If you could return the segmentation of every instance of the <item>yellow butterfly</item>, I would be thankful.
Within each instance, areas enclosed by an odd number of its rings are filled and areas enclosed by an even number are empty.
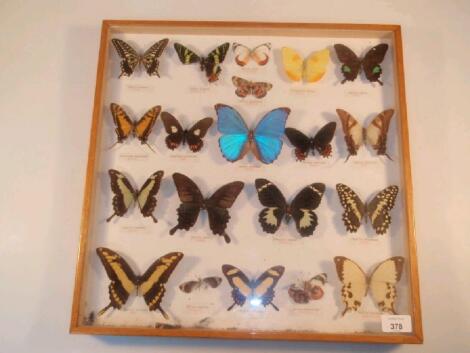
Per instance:
[[[287,47],[283,47],[281,50],[283,67],[287,77],[293,81],[299,81],[303,80],[308,83],[313,83],[318,81],[325,75],[330,56],[328,48],[313,53],[304,60],[298,52],[291,48]]]

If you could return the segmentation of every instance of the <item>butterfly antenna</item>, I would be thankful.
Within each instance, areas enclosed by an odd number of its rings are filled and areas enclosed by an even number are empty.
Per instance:
[[[152,148],[146,141],[145,143],[151,151],[155,153],[155,150],[153,149]]]
[[[109,147],[108,146],[108,150],[111,150],[115,145],[119,143],[119,141],[117,141],[114,143]]]
[[[230,243],[231,241],[230,237],[224,232],[222,235],[223,236],[226,243]]]
[[[158,223],[158,220],[151,214],[150,216],[152,219],[154,223]]]
[[[390,160],[393,161],[393,159],[386,153],[383,154]]]
[[[236,305],[235,301],[231,306],[227,308],[227,311],[233,310],[231,309]]]
[[[158,307],[158,309],[166,320],[170,319],[169,318],[168,314],[160,307]]]
[[[276,305],[271,302],[270,305],[274,307],[273,308],[277,311],[279,311],[279,309]]]
[[[179,229],[179,225],[176,225],[176,226],[172,228],[169,232],[170,235],[172,235]]]
[[[109,309],[112,307],[112,303],[109,303],[106,307],[100,310],[97,314],[97,316],[101,316],[103,314]]]
[[[115,213],[114,212],[111,216],[106,219],[106,222],[110,222],[112,218],[117,214]]]

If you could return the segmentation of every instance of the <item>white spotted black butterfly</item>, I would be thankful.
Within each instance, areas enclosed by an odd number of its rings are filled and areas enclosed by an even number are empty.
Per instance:
[[[318,218],[314,211],[319,205],[325,190],[325,185],[322,183],[314,183],[307,186],[300,191],[289,205],[280,190],[273,183],[266,179],[255,179],[255,186],[258,193],[258,197],[261,203],[265,207],[259,214],[258,219],[264,232],[274,234],[279,228],[284,217],[288,223],[291,217],[294,219],[297,230],[302,237],[311,236],[318,224]]]
[[[394,206],[399,189],[397,185],[392,185],[382,190],[368,203],[364,203],[352,189],[346,185],[339,183],[336,188],[341,204],[344,209],[344,213],[342,215],[342,219],[347,231],[351,233],[357,232],[363,218],[367,221],[368,217],[376,234],[385,234],[387,231],[391,223],[391,219],[390,212]]]
[[[139,64],[143,65],[146,71],[149,76],[156,76],[160,77],[158,70],[159,66],[159,57],[161,56],[169,41],[168,38],[163,39],[154,44],[140,56],[129,44],[122,40],[114,38],[111,41],[115,48],[119,56],[123,59],[120,64],[121,68],[121,72],[119,78],[122,76],[131,76]]]

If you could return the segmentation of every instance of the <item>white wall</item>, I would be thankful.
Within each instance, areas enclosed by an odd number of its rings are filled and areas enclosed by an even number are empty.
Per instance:
[[[286,351],[303,352],[469,352],[470,316],[470,225],[469,208],[470,96],[470,1],[441,1],[408,0],[392,1],[256,1],[108,1],[0,1],[0,129],[2,133],[0,159],[2,167],[0,177],[0,352],[115,352],[120,351],[157,352],[282,352]],[[163,339],[153,338],[121,338],[69,335],[68,330],[85,170],[101,21],[104,18],[183,19],[382,23],[402,24],[404,39],[406,80],[415,192],[415,209],[418,240],[425,341],[424,346],[399,346]]]

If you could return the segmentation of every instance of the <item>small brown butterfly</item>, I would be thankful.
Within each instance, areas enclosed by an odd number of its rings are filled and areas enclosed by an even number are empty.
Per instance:
[[[327,277],[326,273],[321,273],[307,281],[302,281],[298,284],[291,284],[288,289],[288,293],[295,303],[301,304],[305,304],[312,300],[318,300],[322,298],[324,294],[323,287],[327,281]]]
[[[256,82],[250,81],[236,76],[232,76],[232,81],[236,88],[235,94],[240,97],[244,98],[249,95],[252,95],[259,99],[264,97],[267,95],[268,91],[272,89],[273,85],[271,83],[263,82]]]
[[[195,280],[184,282],[179,285],[179,289],[185,293],[190,293],[195,290],[201,289],[216,288],[219,286],[222,281],[221,277],[214,276],[212,277],[200,278],[197,280]]]

